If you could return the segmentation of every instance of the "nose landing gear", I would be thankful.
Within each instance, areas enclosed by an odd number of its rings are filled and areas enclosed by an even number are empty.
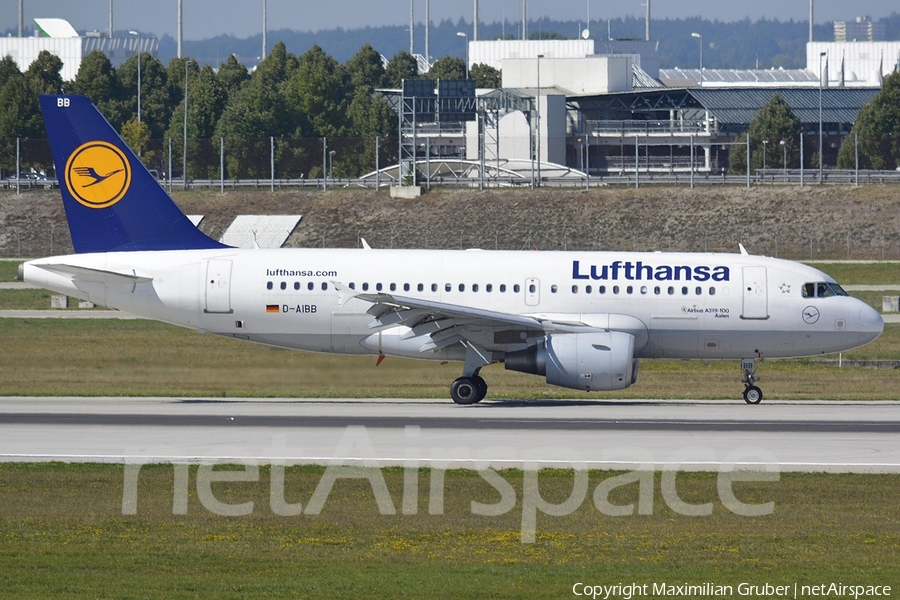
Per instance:
[[[751,404],[759,404],[763,398],[763,394],[760,388],[753,384],[761,378],[756,375],[756,360],[751,358],[749,359],[742,359],[741,364],[743,375],[742,381],[745,385],[745,389],[743,393],[743,397],[746,403]]]

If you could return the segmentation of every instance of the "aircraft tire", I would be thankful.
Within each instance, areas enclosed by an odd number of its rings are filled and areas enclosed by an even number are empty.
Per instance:
[[[477,386],[478,396],[479,403],[486,395],[488,388],[488,386],[484,379],[477,375],[472,378]]]
[[[762,401],[763,397],[762,391],[759,387],[755,386],[747,386],[743,394],[744,401],[748,404],[758,404]]]
[[[479,385],[478,381],[481,377],[461,377],[453,381],[450,388],[451,398],[456,404],[465,405],[475,404],[481,400],[486,392],[487,388],[486,384]]]

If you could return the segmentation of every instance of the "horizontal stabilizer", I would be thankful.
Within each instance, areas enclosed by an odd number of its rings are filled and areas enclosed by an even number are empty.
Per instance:
[[[133,274],[124,274],[111,271],[87,268],[78,266],[63,264],[48,264],[34,264],[35,267],[61,274],[72,276],[75,280],[95,282],[106,285],[125,285],[132,286],[138,283],[147,283],[152,281],[152,278],[144,277]]]

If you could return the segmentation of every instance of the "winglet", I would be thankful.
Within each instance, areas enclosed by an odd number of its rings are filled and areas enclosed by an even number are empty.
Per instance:
[[[371,250],[371,248],[370,246],[364,238],[360,237],[360,240],[364,250]]]
[[[749,255],[749,254],[745,248],[741,243],[739,243],[739,247],[741,255]]]
[[[74,248],[77,253],[127,251],[226,248],[223,244],[207,236],[192,224],[88,98],[75,95],[41,95],[40,101]]]

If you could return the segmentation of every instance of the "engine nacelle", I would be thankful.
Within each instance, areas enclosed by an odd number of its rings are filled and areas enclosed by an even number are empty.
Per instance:
[[[560,334],[548,336],[545,342],[529,349],[507,354],[505,360],[505,369],[546,376],[547,383],[563,387],[588,391],[601,391],[625,389],[635,382],[637,373],[637,361],[633,359],[635,337],[621,331],[577,334]]]

